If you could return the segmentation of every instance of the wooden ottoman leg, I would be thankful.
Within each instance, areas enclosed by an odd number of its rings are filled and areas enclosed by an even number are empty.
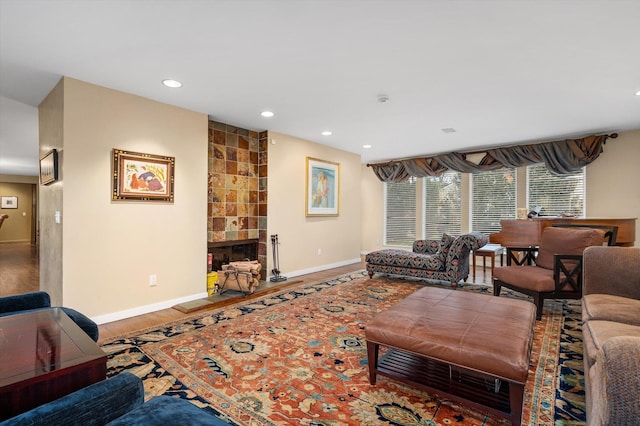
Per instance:
[[[522,410],[524,397],[524,384],[520,384],[511,382],[509,385],[509,396],[511,415],[510,413],[510,418],[513,425],[521,425]]]
[[[376,382],[378,357],[379,344],[370,342],[367,341],[368,363],[370,384],[375,386]]]
[[[493,281],[493,292],[494,296],[500,296],[501,290],[501,282],[498,280],[494,278]]]

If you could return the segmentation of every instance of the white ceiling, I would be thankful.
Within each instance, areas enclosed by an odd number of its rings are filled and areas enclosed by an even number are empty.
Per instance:
[[[360,0],[290,1],[120,0],[114,1],[0,0],[0,174],[37,174],[37,106],[63,75],[208,114],[215,120],[254,130],[271,130],[360,154],[365,162],[617,131],[640,128],[640,64],[640,1],[368,1]],[[168,89],[159,83],[167,77],[183,81],[182,89]],[[259,115],[266,108],[277,114],[269,120]],[[377,96],[386,93],[391,102],[378,103]],[[332,130],[333,136],[320,136],[323,130]],[[442,128],[454,128],[457,132],[445,134]]]

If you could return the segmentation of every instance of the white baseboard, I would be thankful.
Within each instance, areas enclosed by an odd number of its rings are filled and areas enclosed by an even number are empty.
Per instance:
[[[292,271],[281,274],[289,278],[307,274],[318,272],[343,266],[361,262],[361,258],[354,258],[356,259],[351,259],[331,264],[323,265],[316,267],[296,271]],[[267,277],[268,280],[271,277]]]
[[[172,307],[179,304],[205,298],[208,296],[206,292],[201,293],[157,303],[138,307],[108,314],[92,317],[91,319],[98,324],[102,324],[129,318],[140,315],[145,314]],[[339,262],[301,270],[282,273],[283,276],[290,278],[298,276],[322,271],[352,264],[361,262],[361,258],[355,258]]]
[[[145,314],[172,307],[179,304],[205,298],[209,295],[206,292],[196,294],[153,304],[147,305],[112,313],[93,317],[91,319],[98,324],[102,324],[129,318],[140,315]]]

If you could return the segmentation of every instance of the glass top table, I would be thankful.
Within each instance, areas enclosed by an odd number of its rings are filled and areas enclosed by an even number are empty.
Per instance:
[[[40,405],[58,398],[106,378],[106,353],[58,307],[0,317],[0,420],[6,419]]]

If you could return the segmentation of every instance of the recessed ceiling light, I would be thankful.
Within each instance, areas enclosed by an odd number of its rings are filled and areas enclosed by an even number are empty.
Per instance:
[[[161,82],[166,86],[172,88],[178,88],[182,87],[182,83],[176,80],[170,79],[166,79]]]
[[[330,131],[323,131],[321,134],[324,136],[331,136],[332,134],[332,132]]]
[[[261,112],[261,115],[266,118],[270,118],[274,116],[274,113],[270,111],[265,111]]]
[[[390,100],[388,95],[382,94],[380,95],[378,95],[377,100],[378,98],[378,102],[382,103],[386,103]]]
[[[640,91],[639,91],[635,93],[636,96],[640,96]]]
[[[370,149],[372,146],[373,145],[366,144],[361,147],[365,149]]]
[[[454,133],[457,131],[453,128],[444,128],[440,130],[443,132],[446,133]]]

